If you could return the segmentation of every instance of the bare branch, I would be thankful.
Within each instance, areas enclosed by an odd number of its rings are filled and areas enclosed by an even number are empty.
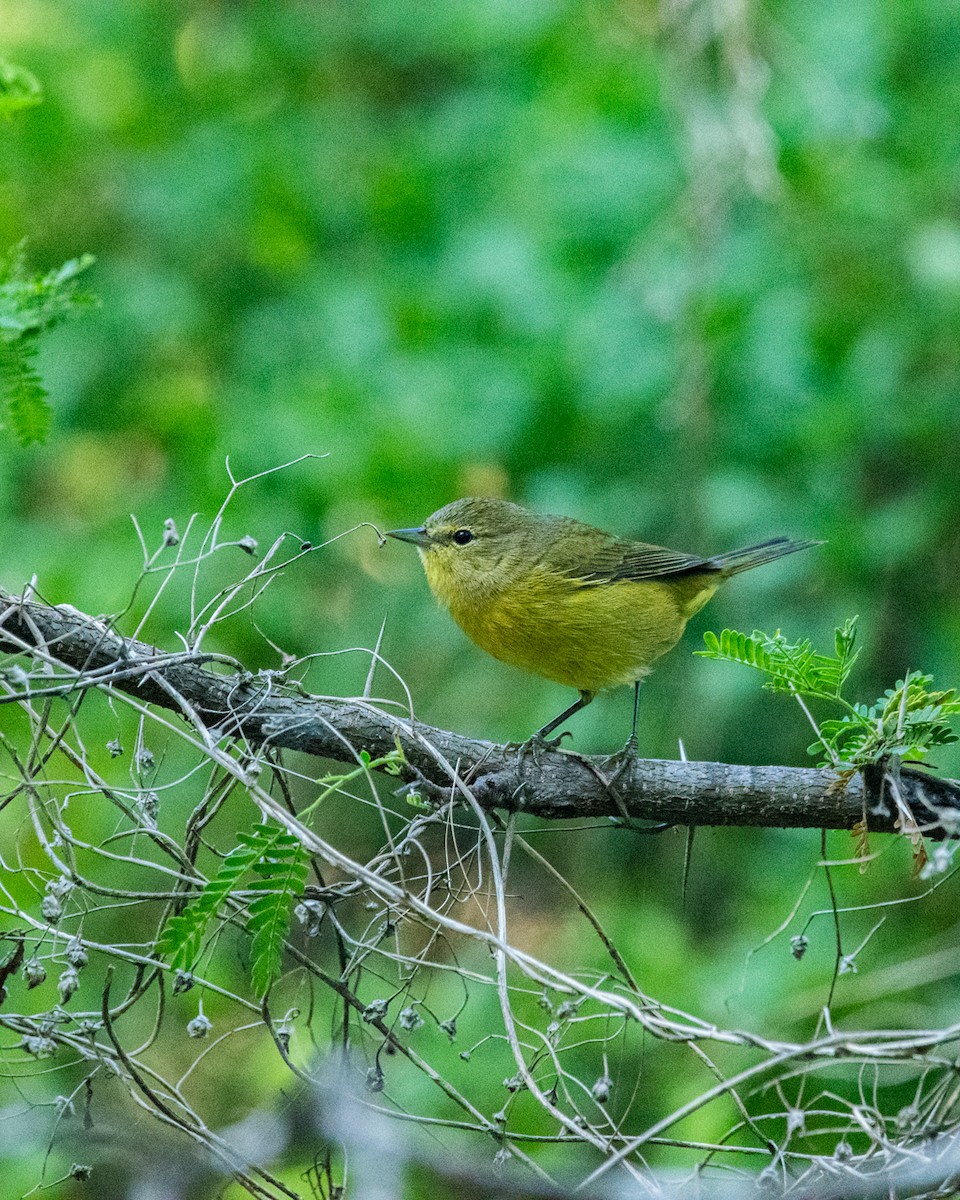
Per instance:
[[[223,657],[186,651],[170,653],[117,634],[109,625],[68,607],[50,606],[0,592],[0,649],[41,660],[48,672],[31,687],[31,694],[68,696],[92,687],[112,687],[148,703],[189,715],[217,737],[237,737],[256,748],[281,747],[341,761],[355,762],[362,749],[377,757],[400,745],[407,762],[405,780],[439,797],[450,794],[450,777],[438,764],[437,754],[456,765],[459,778],[470,781],[477,801],[485,808],[517,808],[545,818],[618,816],[625,810],[633,818],[693,825],[850,828],[868,812],[872,830],[893,832],[897,816],[883,800],[881,770],[850,776],[826,769],[751,766],[639,759],[613,780],[604,760],[557,751],[520,755],[506,747],[426,726],[412,718],[389,715],[369,701],[310,697],[285,682],[278,671],[253,674]],[[940,808],[960,808],[960,784],[904,767],[900,774],[901,795],[919,823],[936,825]]]

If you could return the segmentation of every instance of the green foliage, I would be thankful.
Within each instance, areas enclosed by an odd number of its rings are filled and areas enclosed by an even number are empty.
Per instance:
[[[303,819],[320,807],[331,795],[342,792],[344,786],[374,771],[381,771],[389,775],[398,776],[402,765],[407,760],[398,742],[397,748],[375,759],[364,748],[359,751],[360,764],[347,772],[331,773],[321,777],[317,782],[321,789],[317,797],[311,804],[300,811],[299,816]]]
[[[14,435],[22,446],[44,441],[49,433],[51,418],[51,410],[46,398],[47,394],[33,365],[37,351],[36,344],[23,339],[8,342],[0,335],[0,393],[5,399],[7,416]]]
[[[8,118],[25,109],[33,107],[41,103],[43,98],[39,83],[33,75],[22,67],[0,59],[0,118]]]
[[[248,907],[248,928],[252,935],[251,970],[253,985],[259,995],[264,995],[280,971],[284,944],[290,925],[292,900],[302,893],[307,871],[302,845],[293,835],[281,832],[275,836],[271,844],[252,863],[253,878],[248,887],[257,894]]]
[[[27,275],[21,247],[0,262],[0,395],[13,435],[22,446],[44,441],[50,432],[51,414],[46,391],[34,366],[37,336],[91,302],[89,295],[78,290],[77,277],[94,261],[90,255],[68,261],[56,270],[43,275]],[[0,118],[9,118],[18,112],[41,103],[43,98],[39,82],[23,68],[0,58]]]
[[[906,680],[900,680],[870,707],[855,703],[852,712],[838,719],[826,720],[820,724],[821,740],[809,749],[816,754],[821,744],[832,750],[841,761],[859,765],[894,755],[910,759],[921,757],[931,750],[958,741],[947,720],[960,712],[960,700],[955,689],[944,691],[931,691],[932,675],[909,674]]]
[[[238,836],[239,845],[227,855],[217,873],[205,886],[200,895],[179,914],[169,919],[157,942],[157,953],[169,957],[173,968],[191,970],[199,956],[205,934],[227,899],[235,893],[246,875],[251,872],[255,878],[246,882],[246,890],[254,893],[254,899],[247,905],[248,927],[253,936],[251,963],[252,978],[257,992],[262,995],[279,972],[284,941],[289,928],[292,898],[301,893],[307,872],[300,841],[278,826],[262,824]]]
[[[732,630],[703,634],[707,649],[696,653],[711,659],[734,662],[759,670],[764,676],[764,687],[806,700],[832,701],[844,710],[841,716],[818,723],[819,738],[807,750],[820,759],[821,765],[848,765],[856,768],[892,756],[916,759],[933,749],[959,740],[950,727],[948,718],[960,712],[960,697],[955,690],[931,691],[932,676],[910,673],[870,706],[849,701],[841,692],[860,651],[854,648],[857,618],[851,618],[835,632],[835,656],[816,654],[809,639],[791,644],[780,632],[772,636],[756,630],[751,636]]]
[[[696,652],[702,656],[741,663],[758,669],[766,676],[764,688],[826,699],[837,699],[859,653],[854,647],[856,636],[856,619],[852,619],[836,631],[835,642],[836,656],[832,657],[816,654],[809,639],[793,644],[778,632],[774,637],[757,631],[751,636],[731,630],[724,630],[719,636],[709,631],[703,635],[708,650]]]
[[[27,274],[21,247],[0,262],[0,392],[9,424],[16,439],[23,445],[44,441],[50,429],[51,414],[46,390],[34,366],[39,335],[92,304],[93,297],[79,288],[78,278],[94,262],[90,254],[68,261],[55,270],[44,274]]]
[[[245,903],[248,931],[252,934],[251,975],[256,992],[263,994],[280,971],[284,943],[290,926],[292,900],[302,892],[306,876],[305,856],[299,840],[276,825],[265,823],[237,836],[239,844],[225,857],[217,873],[181,912],[169,918],[158,939],[156,949],[161,956],[168,956],[173,968],[191,971],[200,955],[204,938],[228,899],[241,891],[254,896]],[[345,786],[375,770],[397,775],[404,756],[399,748],[375,759],[365,750],[360,751],[361,764],[349,771],[327,775],[318,780],[318,796],[300,811],[299,818],[306,821],[331,795],[342,793]]]
[[[43,332],[95,303],[93,296],[79,287],[79,277],[94,263],[94,257],[88,254],[69,260],[58,268],[43,274],[28,274],[21,245],[0,262],[0,329],[7,340]]]

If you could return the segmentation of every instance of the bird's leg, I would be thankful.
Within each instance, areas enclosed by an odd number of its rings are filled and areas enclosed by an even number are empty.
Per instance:
[[[594,697],[593,693],[586,691],[581,691],[578,700],[572,704],[552,720],[533,734],[531,740],[536,740],[547,743],[547,735],[551,733],[570,717],[590,703]],[[553,740],[552,744],[557,745],[562,739],[563,735]]]
[[[617,769],[609,777],[588,758],[580,759],[584,764],[613,796],[621,815],[610,819],[615,823],[638,833],[657,833],[674,826],[672,822],[662,822],[649,827],[638,826],[630,815],[622,798],[613,785],[626,768],[637,759],[637,734],[640,684],[637,680],[635,687],[632,732],[622,751],[609,757],[604,765],[613,764]],[[524,743],[516,747],[521,760],[528,752],[533,755],[536,763],[538,751],[547,748],[554,748],[559,745],[564,734],[552,740],[546,737],[573,715],[592,701],[594,693],[582,691],[578,700],[536,732]]]
[[[630,736],[621,751],[608,757],[604,763],[604,772],[588,762],[589,767],[612,796],[620,813],[620,817],[610,817],[612,823],[637,833],[656,833],[673,826],[673,822],[664,822],[648,827],[638,826],[629,813],[623,798],[615,786],[621,775],[636,762],[638,755],[638,743],[637,734],[639,707],[640,680],[635,682],[632,728]],[[615,768],[610,776],[606,775],[605,771],[609,767]]]
[[[614,784],[624,772],[638,759],[638,740],[637,735],[640,692],[640,680],[634,682],[634,693],[633,714],[631,734],[620,751],[608,757],[604,764],[605,768],[611,767],[615,768],[608,781],[608,786]]]
[[[640,680],[636,680],[634,684],[634,697],[632,726],[631,733],[621,753],[625,756],[630,755],[636,758],[638,750],[638,740],[637,735],[640,692]]]
[[[566,733],[562,733],[557,737],[551,739],[547,736],[562,724],[570,717],[590,703],[594,697],[594,693],[581,690],[578,700],[564,710],[560,714],[538,730],[526,741],[520,744],[509,744],[508,748],[514,748],[518,750],[521,757],[530,752],[535,753],[543,749],[552,749],[558,747]]]
[[[640,697],[640,680],[634,682],[634,695],[632,725],[630,735],[621,750],[607,759],[607,765],[618,765],[618,770],[613,778],[617,778],[627,766],[633,762],[638,756],[638,739],[637,735]]]
[[[638,742],[637,735],[640,689],[639,679],[635,684],[632,727],[631,734],[621,751],[607,758],[604,767],[612,765],[616,768],[611,776],[607,777],[595,768],[594,772],[610,792],[620,812],[620,817],[610,817],[612,823],[637,833],[651,834],[660,832],[675,827],[676,822],[660,822],[651,826],[638,826],[627,810],[624,800],[614,786],[622,773],[638,759]]]

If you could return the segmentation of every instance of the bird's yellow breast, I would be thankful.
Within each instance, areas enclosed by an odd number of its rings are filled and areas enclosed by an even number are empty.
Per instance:
[[[446,570],[429,552],[422,557],[432,591],[471,639],[498,659],[581,691],[592,692],[636,681],[647,673],[652,663],[676,644],[689,618],[711,597],[719,581],[710,575],[687,577],[669,582],[658,580],[585,583],[538,566],[499,588],[485,587],[483,579],[469,580]]]

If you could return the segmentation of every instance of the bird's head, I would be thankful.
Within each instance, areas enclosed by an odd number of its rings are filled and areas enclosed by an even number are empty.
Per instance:
[[[531,544],[535,539],[538,517],[519,506],[503,500],[484,498],[464,498],[451,503],[429,516],[422,526],[391,531],[386,535],[417,546],[431,588],[437,597],[449,605],[465,596],[478,593],[491,594],[510,584],[529,561]]]

